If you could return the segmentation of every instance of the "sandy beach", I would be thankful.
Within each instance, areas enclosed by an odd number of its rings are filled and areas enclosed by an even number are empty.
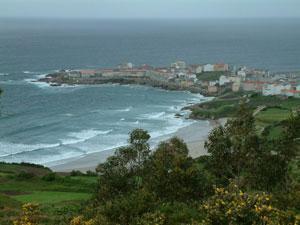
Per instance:
[[[196,122],[186,127],[180,129],[171,136],[177,136],[185,141],[189,149],[189,153],[191,157],[196,157],[207,154],[207,152],[204,147],[205,140],[206,140],[209,133],[212,129],[220,124],[224,124],[226,121],[226,119],[222,119],[218,121],[202,121]],[[104,151],[83,155],[85,156],[78,158],[70,159],[62,161],[61,162],[57,161],[55,166],[49,166],[53,171],[60,172],[69,172],[73,170],[79,170],[85,172],[89,170],[94,171],[98,164],[104,162],[110,156],[114,154],[115,149]],[[170,135],[161,138],[164,140],[170,139]]]

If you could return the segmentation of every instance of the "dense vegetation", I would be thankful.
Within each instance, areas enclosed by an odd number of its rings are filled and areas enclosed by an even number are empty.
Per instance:
[[[159,144],[155,151],[150,151],[149,142],[150,136],[147,131],[136,129],[130,133],[128,146],[119,148],[114,155],[108,158],[106,162],[97,167],[97,178],[90,172],[90,176],[75,172],[71,174],[56,174],[43,167],[24,164],[0,164],[0,212],[4,219],[0,219],[0,224],[7,224],[13,220],[15,225],[56,224],[87,225],[99,225],[132,224],[136,225],[161,224],[198,224],[209,225],[230,224],[234,225],[245,224],[299,224],[300,202],[299,178],[300,174],[299,156],[300,138],[300,115],[294,108],[295,100],[289,100],[278,103],[278,99],[268,101],[268,107],[275,109],[272,102],[280,107],[290,107],[289,115],[282,117],[274,117],[270,123],[280,119],[280,129],[274,138],[270,138],[272,129],[266,129],[262,132],[257,132],[257,121],[264,118],[265,108],[256,115],[253,111],[258,104],[266,103],[264,97],[254,96],[256,101],[251,100],[243,101],[225,125],[217,127],[211,132],[205,145],[210,155],[192,159],[188,154],[188,148],[183,141],[175,137]],[[26,203],[21,209],[21,203]]]
[[[253,113],[244,102],[240,107],[234,119],[228,121],[226,125],[215,128],[209,136],[206,147],[210,155],[194,160],[188,156],[188,150],[184,142],[177,138],[173,138],[166,142],[162,142],[152,154],[149,150],[148,141],[150,137],[146,131],[140,130],[135,130],[130,134],[129,146],[120,149],[104,163],[99,165],[97,169],[100,175],[97,189],[92,202],[93,207],[89,207],[82,217],[76,217],[74,221],[80,224],[103,224],[296,224],[296,214],[300,211],[299,184],[295,176],[290,170],[290,166],[295,164],[299,150],[300,118],[299,114],[291,114],[280,137],[275,140],[270,140],[256,133]]]
[[[20,213],[22,204],[28,203],[39,204],[39,210],[42,216],[39,224],[68,224],[71,218],[78,214],[84,202],[91,198],[91,193],[94,192],[97,182],[97,178],[96,174],[89,173],[89,175],[85,175],[78,172],[74,172],[70,174],[60,174],[54,173],[49,169],[42,166],[24,163],[18,164],[0,163],[0,224],[5,225],[12,224],[12,221],[15,220]]]
[[[190,117],[194,119],[217,119],[227,117],[233,117],[238,109],[240,101],[247,95],[247,103],[250,109],[254,111],[256,129],[258,133],[261,133],[268,129],[271,138],[276,138],[280,133],[282,129],[282,123],[287,120],[292,110],[300,110],[300,99],[294,98],[284,98],[277,96],[263,96],[259,94],[251,93],[231,93],[233,92],[222,95],[216,98],[212,101],[206,102],[196,105],[189,107],[192,111],[191,115]]]

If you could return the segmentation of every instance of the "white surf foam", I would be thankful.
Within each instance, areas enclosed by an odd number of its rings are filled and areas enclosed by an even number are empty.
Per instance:
[[[30,145],[19,143],[1,142],[0,143],[1,154],[0,157],[3,157],[12,155],[24,152],[28,152],[38,150],[38,149],[49,148],[57,147],[61,144],[57,143],[53,144],[38,144]]]
[[[62,114],[62,116],[71,117],[73,117],[75,115],[71,113],[64,113],[66,114]]]
[[[111,130],[102,131],[100,130],[91,129],[87,130],[83,130],[79,132],[72,132],[67,135],[69,137],[66,139],[60,139],[61,143],[64,145],[71,145],[81,143],[93,138],[100,135],[104,135],[108,134],[113,131]]]
[[[27,71],[23,71],[24,74],[36,74],[38,72]]]
[[[160,119],[165,119],[163,118],[167,115],[166,114],[165,112],[155,112],[153,113],[143,114],[139,117],[142,119],[147,119],[151,120],[152,119],[157,119],[155,120]]]
[[[115,111],[122,112],[127,112],[132,111],[130,110],[134,107],[131,106],[123,109],[119,109]]]
[[[10,74],[8,73],[0,73],[0,76],[8,76]]]

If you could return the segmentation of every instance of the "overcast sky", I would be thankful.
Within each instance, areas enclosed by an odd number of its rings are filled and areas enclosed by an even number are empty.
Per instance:
[[[0,0],[0,17],[31,17],[76,18],[224,18],[241,18],[248,17],[252,18],[271,17],[300,17],[300,0]]]

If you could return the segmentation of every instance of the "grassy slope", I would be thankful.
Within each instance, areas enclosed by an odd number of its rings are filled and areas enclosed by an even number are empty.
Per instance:
[[[31,202],[40,204],[41,211],[43,215],[47,215],[43,219],[43,224],[61,224],[65,221],[67,222],[70,217],[78,213],[81,205],[90,198],[95,186],[98,177],[81,176],[57,175],[50,181],[43,177],[52,172],[47,168],[34,166],[25,164],[12,164],[0,163],[0,224],[3,225],[9,224],[20,212],[21,205],[24,203]],[[24,174],[24,170],[32,175],[29,177],[19,175]]]
[[[266,108],[258,113],[255,117],[256,119],[256,125],[259,132],[268,126],[272,126],[272,129],[270,129],[270,136],[274,138],[280,134],[281,130],[280,122],[286,120],[289,116],[292,110],[300,109],[300,99],[292,98],[284,99],[279,97],[271,96],[263,96],[255,94],[252,94],[248,103],[251,107],[254,110],[261,106],[265,106]],[[192,111],[191,118],[200,119],[216,119],[224,117],[232,117],[236,111],[239,103],[241,99],[242,93],[237,93],[219,97],[212,101],[193,106],[191,109]]]

